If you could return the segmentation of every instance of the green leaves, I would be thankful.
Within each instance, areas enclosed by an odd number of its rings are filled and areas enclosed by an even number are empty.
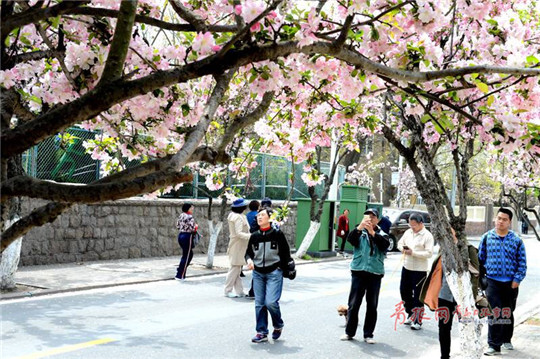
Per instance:
[[[489,86],[486,84],[480,81],[476,81],[476,87],[481,91],[484,93],[488,93],[489,91]]]
[[[528,65],[533,66],[537,64],[538,64],[539,61],[538,58],[533,55],[529,55],[526,59]]]

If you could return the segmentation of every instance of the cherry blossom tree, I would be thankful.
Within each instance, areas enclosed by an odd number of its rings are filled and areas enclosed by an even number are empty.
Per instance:
[[[231,142],[244,139],[241,131],[252,126],[262,140],[261,148],[280,154],[293,152],[299,160],[311,157],[317,146],[328,144],[328,128],[334,128],[338,134],[350,127],[390,132],[397,148],[412,159],[420,158],[421,167],[412,169],[431,213],[441,215],[434,227],[450,263],[447,269],[466,277],[466,263],[450,240],[450,223],[460,232],[465,227],[462,213],[456,218],[443,215],[447,202],[434,187],[440,182],[426,159],[440,140],[455,146],[456,165],[469,158],[467,139],[477,137],[502,155],[525,165],[523,173],[538,174],[540,93],[538,83],[538,2],[527,0],[472,2],[465,0],[379,0],[369,1],[357,0],[305,2],[278,0],[171,0],[46,2],[34,1],[3,1],[1,11],[1,159],[2,251],[30,229],[52,221],[75,203],[93,203],[118,199],[175,186],[191,180],[193,171],[204,163],[219,166],[245,162],[230,155]],[[19,163],[22,152],[73,125],[102,131],[103,137],[87,144],[87,150],[104,163],[105,177],[84,186],[45,181],[26,176]],[[20,197],[41,198],[49,202],[20,219]],[[171,45],[148,40],[149,31],[171,38]],[[127,169],[121,158],[141,160],[141,165]],[[467,169],[459,165],[458,186],[467,177]],[[403,135],[419,148],[400,144]],[[219,175],[209,174],[209,182],[219,184]]]

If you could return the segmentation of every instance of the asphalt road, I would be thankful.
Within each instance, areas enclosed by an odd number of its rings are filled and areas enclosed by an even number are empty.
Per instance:
[[[390,254],[386,262],[386,274],[382,284],[375,338],[378,344],[370,345],[360,340],[343,342],[338,339],[344,332],[344,318],[337,315],[336,306],[347,302],[350,279],[348,261],[328,262],[298,266],[298,278],[293,281],[286,280],[281,303],[285,326],[282,338],[275,342],[254,344],[249,340],[255,333],[254,303],[247,299],[230,299],[223,296],[224,275],[196,278],[182,283],[175,281],[159,282],[4,301],[0,305],[2,318],[0,358],[228,358],[251,357],[330,358],[337,355],[342,358],[362,356],[372,358],[417,358],[421,352],[438,350],[437,327],[430,312],[422,330],[417,332],[398,324],[395,330],[395,306],[399,303],[400,254]],[[536,284],[540,278],[540,265],[530,262],[528,277],[522,286],[518,306],[537,295]],[[533,243],[537,253],[540,245]],[[249,285],[249,276],[243,283]],[[362,307],[360,317],[365,315]]]

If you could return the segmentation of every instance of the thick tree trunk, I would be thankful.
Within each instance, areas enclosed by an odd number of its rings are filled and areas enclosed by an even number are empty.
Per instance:
[[[460,358],[468,359],[477,358],[481,358],[483,354],[483,346],[480,340],[482,325],[478,317],[475,313],[476,308],[474,296],[472,292],[470,272],[466,271],[459,275],[454,271],[449,273],[445,273],[447,281],[458,306],[462,317],[459,321],[459,333],[461,353]]]
[[[321,225],[320,221],[312,221],[314,220],[310,221],[310,226],[307,233],[306,234],[303,239],[299,249],[297,250],[296,255],[297,258],[301,258],[306,254],[308,249],[313,241],[319,230]]]
[[[208,221],[208,226],[210,234],[207,259],[206,268],[213,269],[213,264],[215,251],[217,243],[217,238],[218,238],[223,226],[223,221],[218,222],[214,227],[213,221],[210,218]]]
[[[20,259],[20,257],[22,242],[23,237],[19,237],[6,248],[2,253],[0,265],[0,290],[14,290],[16,286],[14,275],[17,270]],[[17,221],[19,217],[15,217],[14,220],[8,222],[6,227],[9,227],[12,223]]]
[[[219,220],[215,226],[212,219],[212,206],[213,200],[209,193],[199,188],[201,190],[206,193],[209,197],[208,209],[207,213],[208,221],[207,220],[210,235],[208,247],[206,268],[213,269],[213,264],[216,246],[217,246],[217,241],[221,232],[225,218],[226,209],[227,203],[226,197],[222,195],[222,200],[220,208]]]

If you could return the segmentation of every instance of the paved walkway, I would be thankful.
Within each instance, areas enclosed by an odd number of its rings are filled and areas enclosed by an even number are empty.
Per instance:
[[[15,292],[1,292],[0,299],[10,299],[73,291],[122,285],[167,280],[172,280],[175,275],[180,256],[165,257],[96,261],[76,263],[20,267],[15,276],[18,287]],[[207,254],[194,255],[192,262],[187,271],[187,277],[195,277],[215,274],[226,273],[228,269],[228,257],[224,254],[219,254],[214,257],[213,265],[211,269],[206,268]],[[314,260],[320,261],[343,260],[343,257],[332,257]],[[314,261],[296,260],[297,266]]]

